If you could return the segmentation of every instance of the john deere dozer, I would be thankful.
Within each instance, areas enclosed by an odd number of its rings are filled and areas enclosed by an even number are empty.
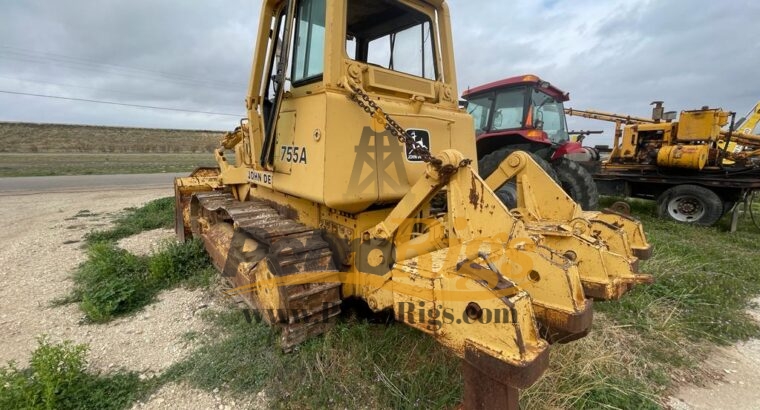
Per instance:
[[[535,383],[548,364],[548,344],[578,339],[590,331],[593,299],[618,298],[633,285],[651,279],[637,272],[638,260],[650,251],[639,222],[615,213],[583,212],[528,155],[519,152],[508,157],[485,183],[475,169],[475,139],[471,116],[459,109],[448,6],[443,0],[264,0],[247,99],[247,118],[225,137],[215,155],[219,168],[176,179],[177,233],[180,238],[201,237],[213,261],[236,295],[281,332],[281,347],[286,350],[331,329],[346,297],[363,299],[372,311],[393,311],[396,319],[431,336],[463,358],[466,408],[517,408],[517,390]],[[513,179],[518,187],[518,207],[508,211],[492,190]],[[224,158],[231,149],[235,161]]]

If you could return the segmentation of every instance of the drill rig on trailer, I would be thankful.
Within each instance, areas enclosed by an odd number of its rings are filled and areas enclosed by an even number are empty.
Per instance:
[[[397,320],[430,335],[464,359],[465,408],[517,407],[517,389],[531,385],[547,367],[549,343],[575,340],[590,331],[593,299],[614,299],[650,276],[638,273],[638,260],[649,256],[651,249],[637,220],[610,212],[584,212],[526,153],[515,153],[503,161],[485,183],[477,174],[472,118],[458,107],[448,6],[441,0],[264,0],[246,103],[247,117],[236,130],[226,135],[215,155],[219,170],[205,170],[174,182],[177,208],[176,231],[180,238],[200,237],[223,278],[234,288],[230,291],[280,332],[284,351],[332,328],[346,298],[361,298],[374,312],[393,311]],[[518,206],[510,212],[492,191],[511,180],[518,186]],[[227,150],[234,151],[234,162],[224,158]]]
[[[760,188],[760,136],[735,131],[734,114],[718,108],[703,107],[699,109],[682,111],[676,120],[676,112],[665,112],[662,102],[656,101],[650,118],[588,110],[566,109],[566,114],[615,123],[613,148],[609,158],[593,171],[600,194],[619,195],[657,200],[659,216],[678,221],[703,225],[713,225],[738,202],[746,200],[751,192]],[[742,131],[749,130],[758,115],[756,106],[742,122]],[[735,231],[738,213],[734,213],[731,229]]]

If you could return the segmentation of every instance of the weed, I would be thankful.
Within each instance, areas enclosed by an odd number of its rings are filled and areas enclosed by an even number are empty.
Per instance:
[[[115,315],[131,312],[144,306],[149,303],[155,293],[148,285],[147,265],[145,258],[138,257],[109,243],[96,243],[88,248],[88,259],[79,267],[74,276],[75,287],[73,299],[80,301],[80,306],[90,320],[97,322],[108,321]]]
[[[12,362],[4,367],[0,367],[0,408],[9,409],[125,409],[148,387],[142,385],[137,374],[130,372],[121,372],[105,375],[86,371],[87,362],[86,358],[87,346],[72,344],[69,340],[59,344],[52,344],[42,336],[38,341],[38,346],[32,354],[30,367],[21,370]]]
[[[164,375],[166,380],[183,380],[203,389],[224,388],[234,393],[245,394],[262,390],[275,402],[273,406],[308,408],[431,408],[452,407],[461,400],[462,388],[459,359],[431,338],[401,324],[374,325],[346,314],[334,328],[321,337],[310,340],[291,353],[285,355],[277,349],[277,333],[263,323],[248,323],[239,311],[221,312],[209,312],[206,317],[214,327],[206,333],[214,336],[201,341],[201,346],[187,359],[169,369]]]
[[[72,295],[52,301],[54,306],[77,301],[89,320],[96,322],[105,322],[116,316],[133,312],[149,304],[161,290],[183,284],[189,287],[208,286],[212,277],[212,268],[200,242],[195,240],[183,243],[167,242],[151,257],[138,257],[108,242],[98,242],[88,247],[88,258],[74,274],[75,287]]]
[[[714,228],[692,226],[647,216],[653,214],[653,204],[636,201],[636,210],[641,214],[648,238],[655,248],[655,257],[642,264],[642,270],[655,276],[656,282],[651,285],[638,287],[618,302],[599,304],[598,308],[623,325],[629,325],[639,331],[656,336],[663,333],[666,327],[674,328],[673,332],[666,332],[679,339],[687,338],[698,341],[704,340],[714,343],[725,344],[760,335],[760,329],[757,324],[745,311],[751,298],[760,293],[760,275],[756,269],[760,264],[760,255],[756,251],[758,232],[750,230],[741,230],[733,234]]]
[[[521,396],[521,403],[524,408],[566,409],[571,408],[603,408],[616,409],[640,408],[644,409],[657,408],[657,396],[662,390],[653,383],[649,383],[649,377],[661,373],[661,367],[657,364],[647,363],[641,352],[647,344],[637,334],[619,326],[603,315],[594,316],[594,327],[588,336],[572,343],[552,346],[550,353],[550,367],[542,378],[533,386],[525,390]]]
[[[174,215],[174,198],[168,197],[151,201],[139,208],[128,208],[124,214],[117,219],[111,229],[89,233],[86,237],[88,259],[82,263],[74,274],[75,287],[71,294],[50,302],[54,306],[78,302],[89,320],[95,322],[105,322],[116,316],[136,311],[151,302],[160,291],[181,284],[191,288],[208,286],[213,276],[213,270],[201,243],[196,240],[180,243],[169,241],[162,244],[158,252],[149,257],[139,257],[115,246],[115,241],[146,230],[171,226]],[[86,212],[82,210],[77,216]]]
[[[151,257],[148,264],[149,280],[155,284],[167,287],[184,282],[191,287],[203,287],[209,285],[215,272],[211,266],[201,240],[192,240],[184,243],[173,241],[165,242],[160,251]]]
[[[134,235],[143,231],[161,228],[169,228],[173,226],[174,214],[174,197],[166,197],[151,201],[139,208],[127,208],[125,213],[114,221],[114,226],[107,230],[88,233],[85,238],[87,244],[91,245],[98,242],[109,241],[113,241]]]

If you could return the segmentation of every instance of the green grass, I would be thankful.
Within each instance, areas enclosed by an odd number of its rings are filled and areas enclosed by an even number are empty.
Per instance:
[[[112,227],[106,230],[88,233],[85,237],[86,243],[90,245],[98,242],[109,241],[114,241],[131,236],[144,231],[161,228],[169,228],[173,227],[174,215],[174,197],[166,197],[151,201],[139,208],[126,208],[124,214],[115,220]]]
[[[548,370],[536,384],[521,392],[521,405],[525,408],[558,409],[584,409],[588,408],[625,409],[650,409],[659,408],[658,398],[670,382],[663,364],[654,362],[641,353],[647,345],[637,334],[611,320],[603,314],[595,313],[594,323],[590,334],[584,338],[567,344],[553,345],[550,352],[550,365]]]
[[[71,295],[55,303],[69,303],[78,302],[87,319],[93,322],[106,322],[115,317],[135,312],[152,302],[160,291],[180,285],[191,287],[207,286],[210,282],[214,271],[199,240],[192,240],[184,243],[170,242],[164,243],[158,252],[148,257],[139,257],[117,247],[112,242],[99,242],[89,246],[87,260],[79,266],[73,277],[75,285]]]
[[[655,275],[657,281],[651,285],[638,287],[619,302],[600,304],[599,309],[621,324],[631,326],[640,332],[657,334],[664,327],[675,327],[678,333],[683,333],[683,338],[721,344],[731,343],[760,335],[760,327],[746,312],[750,299],[760,293],[760,255],[757,251],[757,245],[760,240],[760,232],[745,219],[735,234],[723,230],[728,221],[724,220],[719,227],[697,227],[654,218],[654,204],[637,200],[634,204],[636,213],[641,216],[649,241],[655,246],[655,256],[642,264],[641,270]]]
[[[586,338],[564,345],[552,345],[550,368],[540,381],[520,394],[523,408],[660,408],[661,399],[674,387],[672,379],[700,380],[699,366],[714,345],[731,343],[760,335],[759,327],[745,312],[752,297],[760,294],[760,253],[756,252],[760,231],[744,218],[737,233],[727,233],[727,218],[711,228],[684,225],[655,218],[652,202],[631,201],[634,214],[642,219],[649,241],[656,247],[653,258],[640,264],[642,272],[654,274],[655,284],[638,286],[619,301],[595,303],[595,326]],[[263,390],[273,407],[294,408],[356,407],[371,408],[454,408],[462,399],[461,361],[431,338],[401,324],[372,324],[349,313],[344,315],[333,330],[300,346],[295,353],[283,354],[277,349],[277,333],[262,323],[247,323],[238,310],[209,313],[210,330],[186,335],[187,339],[199,344],[196,352],[164,373],[158,382],[181,381],[206,390],[218,388],[247,398]],[[211,274],[200,243],[170,246],[149,259],[126,254],[113,248],[113,240],[170,222],[174,211],[166,198],[144,208],[127,211],[111,230],[87,237],[96,252],[84,266],[95,271],[85,274],[94,292],[121,295],[121,290],[137,298],[136,308],[152,301],[150,292],[128,291],[135,283],[149,283],[157,290],[196,279],[206,284]],[[133,300],[126,298],[126,309],[114,315],[134,310]],[[102,297],[105,306],[115,296]]]
[[[462,388],[459,359],[432,339],[408,327],[397,324],[372,324],[346,314],[335,328],[323,336],[306,342],[293,353],[282,354],[277,346],[277,334],[263,323],[248,323],[239,311],[214,312],[208,318],[213,325],[199,349],[188,358],[170,369],[162,376],[167,380],[181,380],[208,391],[218,387],[239,395],[250,395],[263,390],[270,399],[272,407],[299,408],[433,408],[452,407],[461,400]]]
[[[147,390],[136,373],[120,371],[109,374],[95,373],[87,370],[86,345],[75,345],[68,341],[58,344],[52,344],[45,337],[38,339],[38,346],[32,355],[29,367],[20,369],[13,363],[0,367],[0,408],[7,409],[125,409],[130,407],[134,400]]]
[[[154,200],[138,208],[129,208],[115,220],[113,226],[107,230],[91,232],[86,236],[87,260],[80,265],[73,275],[74,289],[68,297],[53,301],[53,304],[78,303],[89,321],[106,322],[114,317],[135,312],[153,301],[160,291],[180,285],[188,287],[204,287],[210,285],[214,272],[203,246],[198,239],[180,243],[169,241],[163,243],[157,252],[147,257],[136,256],[115,246],[116,241],[147,230],[170,227],[174,217],[174,198],[168,197]]]
[[[169,288],[180,284],[189,288],[206,287],[211,284],[211,279],[216,273],[212,266],[202,243],[198,238],[181,243],[171,241],[164,243],[157,253],[148,258],[147,269],[148,275],[147,282],[157,287]]]
[[[206,318],[212,326],[204,335],[189,335],[201,345],[192,355],[163,373],[161,382],[181,381],[208,391],[220,389],[241,397],[252,397],[262,390],[274,408],[454,408],[461,403],[463,391],[460,359],[429,337],[399,323],[372,323],[345,313],[336,327],[320,337],[308,341],[292,353],[282,354],[278,348],[277,333],[263,323],[248,323],[239,311],[209,312]],[[669,383],[668,379],[660,369],[654,370],[641,353],[642,341],[602,316],[589,336],[579,341],[552,347],[550,368],[538,383],[520,394],[522,408],[560,409],[577,408],[659,408],[658,395],[664,389],[652,387],[651,383]]]
[[[188,173],[200,166],[217,166],[211,153],[111,153],[107,154],[95,153],[0,153],[0,177],[46,176],[69,175],[131,174],[138,173]]]

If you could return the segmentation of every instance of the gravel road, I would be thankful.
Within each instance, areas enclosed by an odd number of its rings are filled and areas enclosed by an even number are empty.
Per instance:
[[[681,387],[671,399],[669,404],[673,410],[711,410],[715,409],[738,410],[755,410],[760,408],[760,340],[754,339],[733,346],[718,348],[702,366],[710,374],[715,375],[715,379],[706,383],[702,386],[686,385]],[[760,321],[760,308],[755,308],[747,312],[756,320]],[[760,297],[754,300],[755,306],[760,306]]]
[[[0,240],[0,359],[0,363],[14,360],[24,367],[37,344],[36,337],[46,334],[54,341],[70,340],[90,345],[90,368],[106,372],[121,368],[139,372],[142,378],[152,377],[188,355],[196,347],[181,336],[189,331],[203,332],[205,326],[198,313],[200,309],[220,308],[216,297],[208,292],[176,289],[160,293],[157,302],[133,316],[120,318],[106,324],[90,325],[79,324],[83,316],[76,305],[50,307],[50,301],[68,294],[72,288],[70,274],[86,257],[81,247],[83,235],[90,230],[107,226],[116,213],[126,207],[139,206],[150,200],[173,194],[169,188],[159,189],[79,193],[60,193],[0,196],[0,232],[4,232]],[[143,403],[136,403],[134,408],[159,409],[217,409],[249,407],[256,404],[256,392],[252,392],[251,403],[242,404],[239,398],[228,397],[222,392],[211,393],[176,384],[165,386]],[[144,253],[174,235],[170,230],[148,231],[120,243],[134,253]]]
[[[174,177],[184,176],[188,174],[160,173],[162,174],[131,174],[97,175],[55,176],[25,177],[6,177],[0,178],[0,196],[11,195],[48,193],[79,192],[110,191],[116,186],[123,190],[132,190],[159,189],[172,186]]]

